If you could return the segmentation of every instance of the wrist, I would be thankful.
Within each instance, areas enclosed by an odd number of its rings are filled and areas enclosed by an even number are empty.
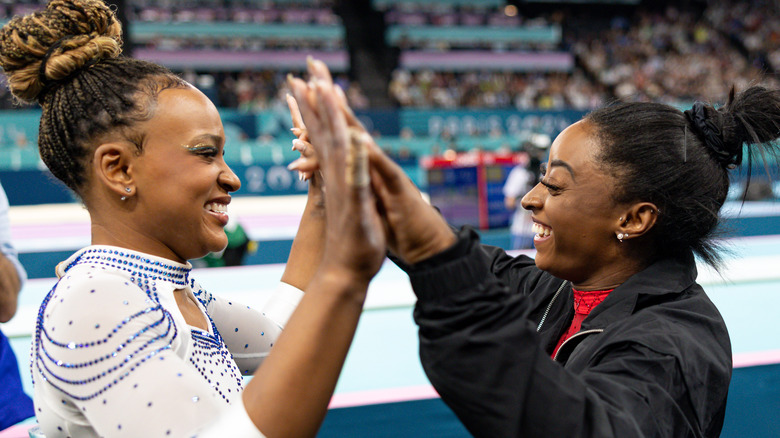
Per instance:
[[[458,239],[454,232],[448,228],[437,231],[437,233],[426,240],[425,244],[406,254],[404,258],[407,263],[414,264],[430,259],[446,251],[454,245]]]
[[[456,232],[450,231],[453,239],[451,244],[445,248],[427,257],[418,259],[413,263],[408,266],[412,270],[427,269],[441,265],[448,264],[469,254],[474,244],[479,242],[478,234],[471,228],[466,226]]]
[[[305,214],[324,219],[326,206],[325,203],[324,194],[321,189],[310,186],[304,210]]]
[[[371,277],[364,275],[335,263],[329,263],[324,260],[315,274],[310,285],[318,284],[326,290],[331,293],[348,297],[358,300],[362,303],[365,298]]]

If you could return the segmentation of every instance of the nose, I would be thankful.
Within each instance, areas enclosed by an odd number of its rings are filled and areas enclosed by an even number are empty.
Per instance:
[[[521,204],[524,209],[533,211],[541,208],[543,204],[544,200],[544,192],[541,183],[536,184],[530,191],[525,194],[521,200]]]
[[[234,192],[240,189],[241,183],[239,178],[225,162],[223,171],[219,173],[218,181],[219,185],[228,192]]]

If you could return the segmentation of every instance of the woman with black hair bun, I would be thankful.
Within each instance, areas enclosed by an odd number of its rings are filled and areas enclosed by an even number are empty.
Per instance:
[[[121,29],[112,10],[101,0],[53,0],[44,10],[12,19],[0,30],[0,63],[14,97],[42,105],[38,150],[50,171],[80,197],[91,217],[92,245],[78,251],[57,267],[58,282],[42,302],[36,323],[31,358],[35,411],[40,427],[48,438],[113,436],[286,437],[313,437],[323,419],[354,332],[370,280],[385,258],[384,233],[368,186],[347,182],[346,163],[362,163],[342,148],[321,172],[331,183],[326,194],[313,185],[282,281],[286,284],[259,310],[210,294],[192,278],[190,260],[225,248],[230,193],[239,189],[240,181],[224,161],[225,133],[216,107],[199,90],[157,64],[121,57]],[[318,125],[316,115],[309,117],[314,127],[344,124],[343,117],[327,117]],[[354,180],[368,179],[366,163],[348,175]],[[322,65],[311,63],[312,78],[329,75]],[[322,211],[322,200],[340,208]],[[242,375],[254,375],[244,389]]]
[[[475,437],[718,437],[722,428],[732,367],[731,345],[724,320],[697,281],[695,256],[717,268],[721,259],[716,235],[722,206],[729,190],[729,170],[760,151],[775,154],[778,146],[771,142],[780,136],[780,91],[755,86],[732,96],[720,109],[698,102],[689,112],[655,103],[619,103],[594,111],[562,132],[551,146],[549,160],[540,183],[523,196],[522,205],[531,212],[535,231],[536,258],[508,256],[503,249],[480,244],[478,234],[467,227],[454,233],[435,209],[425,203],[403,172],[371,142],[370,153],[374,189],[388,227],[388,243],[397,263],[407,272],[418,299],[413,317],[419,326],[420,356],[425,372],[440,395]],[[305,159],[295,167],[309,172],[321,163]],[[353,128],[360,129],[359,123],[351,117]]]

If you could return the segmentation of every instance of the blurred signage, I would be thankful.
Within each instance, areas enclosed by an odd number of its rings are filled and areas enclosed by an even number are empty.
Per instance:
[[[421,160],[421,166],[427,171],[428,188],[431,204],[437,207],[450,225],[458,227],[465,225],[469,225],[482,229],[509,227],[512,212],[505,207],[502,189],[511,169],[524,160],[523,154],[500,154],[488,152],[475,152],[462,154],[426,157]]]
[[[400,114],[400,124],[402,128],[409,128],[416,136],[439,136],[443,135],[460,136],[468,136],[487,135],[496,131],[511,135],[527,132],[543,133],[548,135],[552,138],[556,137],[563,129],[582,118],[586,112],[575,110],[530,110],[526,111],[510,110],[422,110],[403,109]]]

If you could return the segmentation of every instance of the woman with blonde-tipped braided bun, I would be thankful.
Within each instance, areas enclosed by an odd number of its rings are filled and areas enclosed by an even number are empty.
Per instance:
[[[39,140],[40,155],[51,172],[79,196],[91,216],[92,245],[76,252],[56,268],[59,280],[40,306],[32,347],[35,414],[47,438],[112,436],[313,437],[323,419],[362,309],[368,284],[385,257],[384,233],[368,182],[366,155],[334,146],[321,173],[330,183],[326,194],[314,184],[278,291],[262,309],[251,309],[205,291],[191,276],[189,260],[226,247],[227,206],[241,183],[223,159],[225,134],[217,109],[200,91],[159,65],[121,56],[121,29],[112,10],[99,0],[54,0],[42,11],[10,20],[0,31],[0,63],[15,98],[42,105]],[[312,62],[311,75],[321,84],[307,87],[322,103],[322,111],[307,111],[308,132],[326,141],[329,132],[347,129],[325,67]],[[255,376],[244,389],[242,375]],[[323,202],[340,208],[323,211]]]

